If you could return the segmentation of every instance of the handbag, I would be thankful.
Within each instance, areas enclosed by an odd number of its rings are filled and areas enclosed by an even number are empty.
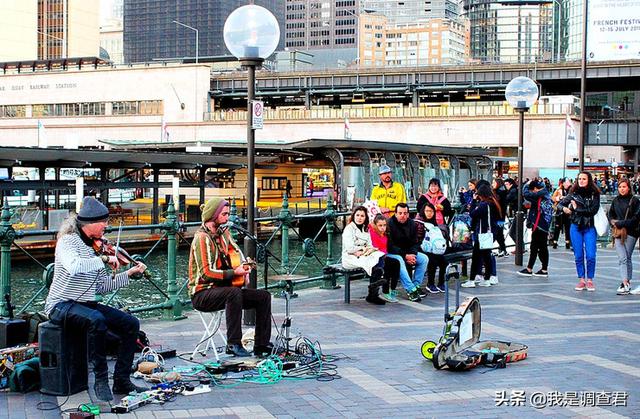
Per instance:
[[[605,212],[601,204],[598,211],[594,217],[594,225],[598,236],[605,236],[608,232],[609,226],[609,222]]]
[[[488,229],[486,233],[478,233],[478,239],[479,249],[483,250],[492,249],[494,241],[493,233],[491,232],[490,213],[490,207],[491,206],[487,205],[488,217]],[[480,231],[481,229],[481,219],[480,221]]]
[[[626,228],[624,227],[619,228],[614,225],[616,224],[612,224],[611,231],[612,239],[619,238],[622,243],[626,242],[627,234],[628,234]],[[625,220],[627,219],[629,212],[630,209],[634,201],[634,197],[632,197],[627,208],[624,219]]]

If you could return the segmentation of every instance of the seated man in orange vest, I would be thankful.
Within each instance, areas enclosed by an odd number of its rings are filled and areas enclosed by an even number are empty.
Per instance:
[[[268,291],[246,288],[251,269],[226,225],[229,218],[229,203],[221,198],[211,198],[206,204],[201,205],[202,215],[202,227],[195,233],[191,247],[189,261],[189,293],[194,309],[204,312],[218,311],[224,308],[226,312],[227,340],[226,353],[238,356],[251,356],[241,343],[242,333],[241,327],[242,309],[256,309],[256,315],[254,355],[259,356],[270,355],[274,346],[270,343],[271,329],[271,296]]]

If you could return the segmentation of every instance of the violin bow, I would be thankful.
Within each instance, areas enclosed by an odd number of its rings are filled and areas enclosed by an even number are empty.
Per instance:
[[[115,250],[114,255],[116,259],[118,258],[119,246],[121,235],[123,224],[122,220],[120,220],[117,237],[116,242]],[[115,276],[115,270],[114,272],[114,278]]]

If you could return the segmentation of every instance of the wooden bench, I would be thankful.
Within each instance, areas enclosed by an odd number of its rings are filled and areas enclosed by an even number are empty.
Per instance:
[[[369,278],[365,271],[361,268],[349,269],[345,268],[340,264],[332,264],[334,265],[325,266],[323,269],[323,275],[330,278],[333,284],[335,284],[337,276],[344,276],[344,302],[348,304],[350,303],[350,281],[356,279]]]

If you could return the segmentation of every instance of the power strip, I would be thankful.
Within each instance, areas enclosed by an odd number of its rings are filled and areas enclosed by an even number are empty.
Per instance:
[[[156,390],[150,390],[144,392],[126,396],[122,399],[119,405],[112,406],[111,413],[127,413],[141,406],[157,401],[163,401],[163,395],[162,391]]]
[[[207,384],[203,384],[196,387],[192,390],[186,390],[181,393],[186,396],[201,394],[211,392],[211,387]]]

